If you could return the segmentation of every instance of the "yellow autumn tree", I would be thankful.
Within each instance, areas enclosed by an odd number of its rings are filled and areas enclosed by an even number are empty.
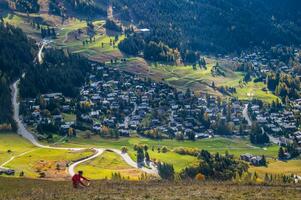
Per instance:
[[[205,180],[205,176],[201,173],[199,173],[195,176],[195,180],[200,181],[204,181]]]

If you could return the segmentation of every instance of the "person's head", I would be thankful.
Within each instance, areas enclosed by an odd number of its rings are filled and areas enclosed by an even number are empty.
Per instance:
[[[80,175],[83,175],[83,171],[78,171],[79,176]]]

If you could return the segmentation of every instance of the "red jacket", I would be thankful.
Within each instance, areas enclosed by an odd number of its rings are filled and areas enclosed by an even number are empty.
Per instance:
[[[81,181],[84,180],[88,181],[88,179],[78,174],[75,174],[72,178],[73,185],[76,186],[80,184],[82,185],[86,185]]]

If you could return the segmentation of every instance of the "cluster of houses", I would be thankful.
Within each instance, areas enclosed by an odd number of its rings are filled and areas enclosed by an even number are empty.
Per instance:
[[[207,96],[198,97],[189,91],[184,92],[180,92],[162,83],[156,83],[149,80],[144,80],[131,74],[95,65],[93,74],[91,74],[89,80],[85,86],[81,89],[81,96],[80,105],[89,105],[85,111],[81,110],[81,120],[93,123],[92,127],[94,131],[101,131],[103,126],[111,129],[115,129],[123,136],[129,136],[132,131],[136,131],[142,134],[155,129],[161,135],[168,138],[175,137],[178,133],[182,134],[184,138],[194,137],[195,139],[212,137],[216,132],[213,127],[218,123],[224,122],[225,124],[230,123],[232,126],[231,134],[239,134],[240,125],[244,122],[242,112],[244,105],[238,101],[233,101],[228,103],[222,102],[217,97]],[[243,129],[247,133],[247,129]]]
[[[261,108],[259,105],[253,104],[251,105],[250,111],[253,118],[259,125],[263,127],[266,132],[272,135],[279,136],[292,133],[298,130],[297,121],[293,111],[285,109],[280,109],[276,111],[278,112],[272,112],[268,109],[265,107]]]
[[[144,136],[166,138],[173,138],[179,135],[184,139],[199,139],[211,137],[217,134],[238,135],[246,135],[250,134],[251,128],[248,124],[243,113],[245,107],[244,103],[236,100],[222,101],[220,98],[208,95],[197,96],[192,92],[188,90],[185,92],[178,91],[162,83],[157,83],[150,80],[139,77],[135,75],[96,64],[92,64],[93,69],[86,83],[80,90],[80,96],[76,99],[69,99],[65,97],[60,93],[45,94],[33,99],[27,99],[21,102],[21,112],[24,122],[31,126],[36,128],[40,134],[45,128],[47,132],[53,132],[65,135],[69,134],[76,135],[75,130],[89,130],[100,134],[115,135],[129,137],[131,133],[136,132]],[[266,107],[262,106],[255,102],[250,102],[248,112],[254,121],[258,123],[266,133],[277,138],[277,143],[290,139],[300,140],[298,133],[298,122],[295,115],[296,111],[300,110],[301,104],[301,100],[296,100],[290,109],[281,109],[276,112],[272,112]],[[73,120],[66,120],[64,117],[69,114],[74,115]]]
[[[29,99],[22,101],[21,108],[24,122],[40,130],[44,128],[55,131],[63,135],[70,134],[74,134],[75,129],[86,130],[90,130],[96,133],[117,134],[120,136],[129,136],[133,132],[148,136],[146,133],[158,134],[163,138],[173,138],[180,134],[182,135],[183,139],[198,139],[211,137],[217,134],[224,134],[217,131],[219,124],[224,124],[225,127],[231,127],[229,134],[247,134],[250,129],[241,127],[246,125],[242,112],[245,106],[239,101],[222,102],[219,98],[207,95],[201,96],[197,96],[192,92],[188,91],[184,92],[179,92],[165,84],[142,79],[132,74],[94,64],[93,69],[86,83],[80,90],[80,96],[77,100],[72,100],[65,97],[60,93],[46,94],[34,99]],[[76,119],[73,121],[65,121],[64,116],[69,113],[76,113]]]
[[[64,114],[69,114],[74,113],[76,107],[72,104],[71,99],[64,97],[62,93],[53,93],[49,94],[45,94],[40,96],[33,99],[26,99],[21,101],[20,107],[20,111],[22,115],[23,120],[28,126],[36,128],[38,136],[44,138],[43,134],[38,133],[45,132],[50,132],[62,134],[62,135],[67,134],[70,129],[74,127],[76,120],[69,121],[65,121]]]
[[[263,159],[266,159],[262,156],[257,156],[247,153],[245,154],[240,155],[240,159],[249,163],[255,166],[262,166],[266,165],[266,161]]]
[[[280,45],[278,45],[268,50],[258,49],[254,51],[246,52],[242,52],[240,56],[231,58],[230,56],[226,56],[225,59],[235,61],[233,62],[246,63],[250,63],[253,67],[253,74],[256,77],[260,78],[261,77],[265,77],[265,74],[269,72],[283,72],[287,74],[289,74],[296,75],[292,67],[287,62],[287,56],[289,56],[293,57],[298,60],[300,60],[301,56],[300,49],[291,47],[292,48],[288,51],[285,46]],[[283,51],[283,53],[279,53],[279,51]],[[278,53],[274,53],[277,52],[278,50]]]
[[[280,145],[285,146],[292,144],[297,144],[301,147],[301,134],[299,121],[297,116],[300,116],[301,110],[300,111],[301,100],[294,100],[290,105],[272,112],[270,108],[260,106],[259,104],[254,103],[250,103],[249,112],[255,122],[256,121],[263,129],[263,131],[270,135],[273,140],[272,142],[276,143]],[[300,150],[301,153],[301,148]]]

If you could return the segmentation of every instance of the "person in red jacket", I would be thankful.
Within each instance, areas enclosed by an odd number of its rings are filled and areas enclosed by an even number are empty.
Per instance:
[[[85,181],[89,181],[87,178],[83,177],[83,171],[78,171],[78,174],[76,174],[72,177],[73,187],[76,188],[82,187],[86,187],[89,185],[86,185],[83,181],[83,180]]]

